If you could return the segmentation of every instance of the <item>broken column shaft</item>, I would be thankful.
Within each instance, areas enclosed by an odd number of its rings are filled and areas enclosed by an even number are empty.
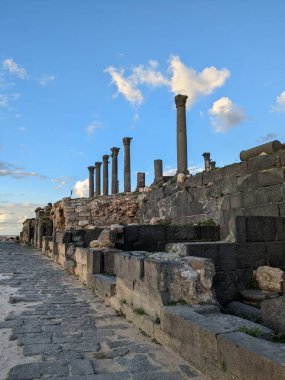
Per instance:
[[[96,189],[95,193],[97,197],[98,196],[101,194],[101,174],[100,176],[101,167],[102,163],[100,162],[95,162],[96,178]]]
[[[103,155],[103,195],[108,195],[108,168],[109,160],[108,162],[109,156],[110,155]]]
[[[111,147],[112,156],[111,154],[112,160],[112,194],[114,194],[118,193],[118,155],[120,148],[114,147],[112,149]]]
[[[211,171],[215,169],[216,169],[216,161],[211,161],[210,164],[210,169]]]
[[[88,167],[89,173],[89,198],[95,197],[94,196],[94,171],[95,167],[94,166],[90,166]]]
[[[139,172],[137,174],[137,190],[141,189],[139,188],[144,188],[145,186],[145,173]]]
[[[206,172],[209,172],[210,170],[210,153],[206,152],[201,155],[204,157],[205,169]]]
[[[187,159],[187,141],[186,118],[186,103],[188,96],[179,94],[175,96],[175,100],[177,111],[177,174],[180,173],[189,174],[188,168]]]
[[[163,179],[163,175],[162,160],[158,159],[156,160],[154,160],[154,168],[155,178],[155,182],[159,181],[159,180]]]
[[[124,150],[124,192],[129,192],[131,191],[131,187],[130,168],[130,143],[132,139],[133,138],[128,137],[124,137],[126,138],[123,138]]]

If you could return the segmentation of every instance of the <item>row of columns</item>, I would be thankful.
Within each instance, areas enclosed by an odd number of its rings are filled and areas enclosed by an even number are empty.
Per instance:
[[[109,157],[111,156],[112,160],[112,170],[111,193],[116,195],[119,191],[118,180],[118,156],[120,148],[116,147],[112,147],[111,150],[112,155],[103,155],[103,195],[108,195],[109,183],[109,169],[108,171]],[[95,166],[88,166],[89,174],[89,197],[98,196],[101,194],[101,168],[102,162],[95,162]],[[130,155],[130,145],[132,138],[130,137],[123,138],[124,150],[124,192],[131,192],[131,180],[130,176],[131,172]],[[95,194],[94,192],[94,169],[96,174],[96,179]]]
[[[177,174],[183,173],[185,175],[189,173],[188,169],[187,150],[187,139],[186,116],[186,104],[188,96],[179,94],[175,96],[175,101],[177,112],[177,128],[176,132],[177,140]],[[124,153],[124,192],[131,192],[131,180],[130,149],[131,137],[123,137]],[[97,196],[101,194],[101,185],[100,171],[102,163],[96,161],[95,166],[89,166],[89,196],[94,197],[94,168],[96,171],[96,189],[95,193]],[[119,192],[118,184],[118,155],[121,148],[115,147],[111,148],[112,166],[112,172],[111,191],[113,195]],[[109,155],[103,155],[103,195],[108,195],[108,173]],[[163,178],[162,160],[154,160],[155,183]],[[216,162],[210,160],[210,153],[204,153],[203,155],[205,162],[205,171],[214,170]],[[145,173],[138,172],[137,175],[137,187],[145,187]]]

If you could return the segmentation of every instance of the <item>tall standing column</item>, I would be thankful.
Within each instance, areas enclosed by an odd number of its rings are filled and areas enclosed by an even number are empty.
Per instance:
[[[208,172],[210,171],[210,153],[208,152],[204,152],[202,156],[204,157],[205,167],[205,171]]]
[[[211,171],[216,169],[216,161],[211,161],[210,164],[210,169]]]
[[[186,103],[188,96],[179,94],[175,96],[175,100],[177,111],[177,174],[180,173],[189,174],[188,168],[187,159],[187,141],[186,118]]]
[[[144,188],[145,186],[145,173],[141,172],[138,172],[137,175],[137,190],[138,192],[140,188]]]
[[[89,173],[89,198],[95,197],[94,196],[94,171],[95,167],[94,166],[90,166],[88,167]]]
[[[110,155],[103,155],[103,195],[108,195],[108,168],[109,160],[108,162],[109,156]]]
[[[102,163],[100,162],[95,162],[96,178],[96,196],[99,196],[101,193],[101,174],[100,176],[101,167]]]
[[[155,160],[154,161],[154,168],[155,180],[154,178],[155,182],[156,182],[162,179],[163,177],[163,171],[162,164],[162,160],[158,159],[157,159]]]
[[[131,187],[130,168],[130,143],[132,139],[133,138],[128,137],[124,137],[126,138],[123,138],[124,150],[124,192],[129,192],[131,191]]]
[[[114,194],[118,193],[118,155],[120,148],[114,147],[112,149],[111,147],[112,156],[111,154],[112,160],[112,194]]]

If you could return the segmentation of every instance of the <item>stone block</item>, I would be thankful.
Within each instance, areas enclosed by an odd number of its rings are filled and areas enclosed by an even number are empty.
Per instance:
[[[151,242],[137,241],[139,242],[134,242],[132,246],[134,251],[141,251],[156,252],[157,250],[157,242]]]
[[[246,269],[251,270],[256,269],[260,266],[266,265],[267,260],[266,255],[266,244],[261,242],[257,243],[236,243],[237,255],[237,265],[238,269]]]
[[[217,347],[220,355],[219,359],[219,363],[225,372],[224,373],[225,379],[229,379],[266,380],[270,379],[279,380],[285,378],[285,368],[284,364],[285,360],[285,354],[284,350],[274,343],[261,339],[256,338],[241,332],[235,332],[228,334],[222,334],[217,336]]]
[[[139,241],[142,242],[151,242],[162,241],[166,240],[165,237],[165,226],[163,225],[140,225],[139,228]]]
[[[278,298],[270,300],[266,300],[261,303],[261,311],[262,315],[263,323],[267,326],[278,332],[285,334],[285,297],[283,296]]]
[[[226,176],[223,179],[222,193],[225,195],[228,195],[236,193],[238,191],[237,188],[237,181],[236,176],[230,175]]]
[[[284,218],[285,214],[285,202],[280,202],[278,206],[279,206],[279,212],[280,216],[283,216]]]
[[[202,186],[203,182],[203,174],[197,174],[193,176],[186,180],[185,185],[190,188],[193,188]]]
[[[250,183],[249,181],[250,175],[243,175],[245,176],[238,177],[237,180],[237,190],[243,192],[248,192],[250,189]]]
[[[99,236],[103,230],[103,228],[97,227],[93,229],[91,229],[85,230],[84,242],[87,247],[88,247],[91,241],[96,240],[97,240]]]
[[[283,289],[283,281],[284,271],[278,268],[276,268],[268,266],[262,266],[257,268],[256,275],[256,279],[259,285],[260,289],[267,291],[273,292],[282,293]]]
[[[75,252],[75,256],[74,258],[76,262],[81,264],[83,265],[87,265],[88,263],[88,249],[86,248],[76,247]]]
[[[213,260],[215,266],[218,265],[218,259],[219,261],[218,252],[218,244],[212,243],[186,243],[185,246],[187,250],[187,256],[194,256],[206,258]]]
[[[247,161],[248,167],[248,172],[251,173],[253,173],[262,170],[270,169],[277,166],[277,159],[276,155],[272,154],[273,155],[268,155],[256,157],[252,158]]]
[[[249,207],[247,210],[249,216],[279,216],[279,206],[276,202],[275,204],[270,204],[261,206]]]
[[[284,180],[284,169],[282,168],[273,168],[271,169],[257,172],[252,174],[249,179],[250,186],[252,190],[256,190],[257,188],[275,185],[278,184],[282,184]]]
[[[251,207],[255,205],[256,203],[256,197],[254,192],[241,192],[241,207],[244,208]]]
[[[262,265],[268,265],[274,267],[280,268],[285,271],[285,242],[279,242],[275,241],[277,242],[269,242],[266,244],[267,252],[267,263]]]
[[[103,272],[104,264],[104,256],[102,250],[98,248],[93,248],[95,249],[90,248],[88,249],[87,262],[87,272],[91,274],[100,274]]]
[[[124,227],[124,242],[127,243],[132,243],[139,240],[139,226],[137,225],[132,225]]]
[[[95,288],[99,295],[106,297],[111,297],[115,295],[116,291],[116,278],[112,276],[108,276],[100,274],[94,275],[95,279]]]
[[[227,313],[242,317],[242,318],[246,318],[250,320],[252,319],[252,317],[256,318],[261,320],[262,318],[261,314],[261,310],[255,307],[246,304],[241,302],[234,301],[229,303],[228,303],[225,308],[225,309]]]
[[[285,218],[283,217],[275,217],[276,231],[276,240],[279,241],[284,241],[285,239]]]
[[[253,279],[253,269],[237,269],[236,274],[237,291],[241,291],[250,287],[250,285]]]
[[[285,150],[282,150],[280,153],[279,158],[280,156],[281,165],[284,166],[285,166]]]
[[[225,196],[220,199],[219,200],[219,208],[223,211],[229,211],[231,208],[231,204],[230,199],[231,201],[231,196],[227,195]]]
[[[137,281],[141,280],[144,276],[144,262],[145,252],[141,252],[137,253],[118,253],[114,255],[114,274],[123,279],[127,279],[130,281]]]
[[[238,209],[242,208],[242,202],[241,193],[235,193],[230,196],[230,208],[233,209]]]
[[[272,241],[276,240],[276,228],[275,217],[251,216],[253,217],[247,217],[246,221],[247,233],[247,241],[251,242],[266,241]]]
[[[257,189],[256,193],[257,203],[258,205],[262,205],[282,201],[283,196],[282,195],[282,186],[283,185],[280,184],[271,186],[267,187],[264,187]]]
[[[224,196],[223,189],[223,180],[221,179],[215,182],[209,182],[207,185],[206,190],[206,194],[207,198],[214,198],[222,196],[222,193]]]
[[[235,219],[235,234],[236,242],[246,242],[247,240],[247,229],[246,224],[247,218],[244,216],[236,216]]]
[[[71,241],[71,233],[63,230],[63,231],[60,230],[55,232],[56,236],[56,243],[60,243],[58,244],[65,243],[70,243]]]
[[[220,272],[216,272],[213,285],[218,301],[223,305],[234,300],[238,298],[237,284],[236,275],[236,271],[218,271]]]
[[[194,240],[195,236],[194,231],[194,226],[188,225],[182,226],[172,225],[168,225],[170,226],[166,226],[166,241],[171,242],[176,242]]]
[[[237,257],[236,244],[234,243],[222,243],[218,245],[218,264],[216,268],[217,271],[233,271],[237,269]]]
[[[83,242],[85,237],[86,231],[84,230],[75,230],[71,232],[73,233],[72,234],[71,238],[72,242]]]
[[[103,268],[103,272],[104,274],[113,275],[114,273],[114,255],[122,251],[115,249],[106,249],[104,250],[103,251],[104,263]]]

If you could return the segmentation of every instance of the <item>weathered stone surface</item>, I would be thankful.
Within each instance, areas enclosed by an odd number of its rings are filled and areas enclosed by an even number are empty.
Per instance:
[[[285,296],[274,299],[266,300],[264,300],[261,304],[261,308],[262,318],[265,325],[268,326],[274,330],[278,332],[285,333]]]
[[[283,291],[283,279],[284,273],[281,269],[268,266],[262,266],[258,268],[257,267],[256,275],[256,279],[259,285],[259,286],[262,290],[274,292],[278,293],[282,293]]]

